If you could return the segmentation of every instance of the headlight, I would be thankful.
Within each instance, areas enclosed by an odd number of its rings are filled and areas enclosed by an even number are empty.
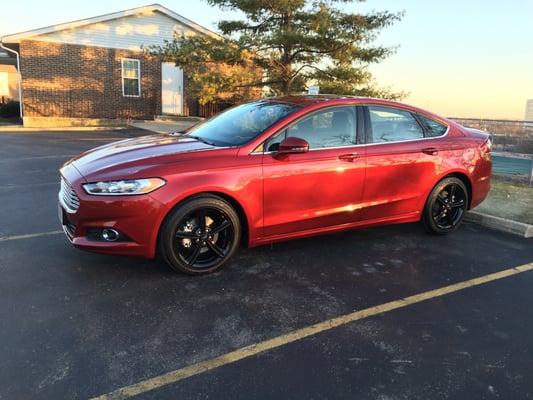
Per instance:
[[[123,180],[117,181],[113,181],[90,183],[83,185],[84,190],[89,194],[94,195],[130,195],[145,194],[153,191],[164,185],[166,183],[163,179],[157,178],[151,178],[147,179]]]

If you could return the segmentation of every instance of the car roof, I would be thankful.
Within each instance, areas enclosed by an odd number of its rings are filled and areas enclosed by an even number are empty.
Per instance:
[[[267,101],[285,103],[293,104],[305,107],[322,103],[339,103],[347,100],[351,103],[361,103],[370,102],[374,104],[379,104],[384,105],[406,107],[406,108],[417,109],[417,108],[406,104],[391,100],[380,98],[376,98],[359,96],[347,95],[328,94],[310,95],[305,94],[301,95],[293,95],[269,97],[259,101]]]
[[[420,113],[424,115],[432,117],[447,123],[448,124],[454,124],[454,122],[446,118],[418,107],[395,101],[380,98],[346,95],[327,94],[311,95],[304,94],[302,95],[297,95],[268,97],[259,101],[266,101],[293,104],[303,107],[307,107],[319,104],[327,105],[329,103],[335,104],[344,103],[347,99],[349,103],[360,104],[370,103],[370,104],[386,106],[401,108],[411,112]]]
[[[296,95],[280,96],[270,97],[262,100],[277,102],[296,104],[303,106],[307,106],[319,103],[331,101],[335,100],[352,99],[368,99],[370,98],[363,97],[344,95],[327,94],[311,95],[303,94],[305,95]]]

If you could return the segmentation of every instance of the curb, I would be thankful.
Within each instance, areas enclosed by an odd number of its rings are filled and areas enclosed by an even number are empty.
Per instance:
[[[515,221],[500,217],[485,214],[474,211],[468,211],[465,216],[465,220],[471,222],[497,230],[521,236],[527,238],[533,237],[533,225]]]

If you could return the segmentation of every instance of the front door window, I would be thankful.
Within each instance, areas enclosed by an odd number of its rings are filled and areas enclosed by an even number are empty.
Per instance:
[[[266,151],[276,151],[281,141],[287,137],[297,137],[306,140],[309,144],[310,150],[352,146],[356,145],[356,107],[343,106],[330,108],[315,113],[305,118],[294,124],[267,142]]]

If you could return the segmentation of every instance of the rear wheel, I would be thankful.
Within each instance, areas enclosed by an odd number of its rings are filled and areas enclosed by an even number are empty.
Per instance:
[[[442,180],[435,186],[428,198],[424,210],[423,221],[426,228],[429,232],[442,235],[451,233],[457,229],[461,223],[468,205],[468,192],[466,186],[460,179],[454,177],[450,177]]]
[[[170,267],[176,271],[194,275],[206,274],[220,270],[236,251],[239,245],[241,232],[238,214],[228,203],[219,197],[206,195],[192,198],[174,209],[166,219],[161,229],[159,240],[160,252],[163,258]]]

